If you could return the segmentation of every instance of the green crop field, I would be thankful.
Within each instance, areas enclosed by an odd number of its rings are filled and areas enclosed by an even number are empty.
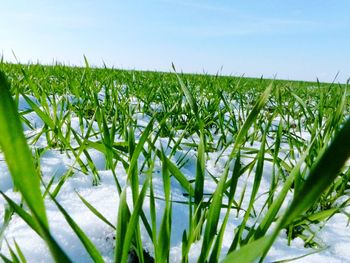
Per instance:
[[[182,74],[175,69],[170,73],[131,71],[90,67],[85,58],[86,67],[80,68],[57,64],[52,66],[8,64],[2,61],[0,65],[0,177],[1,202],[0,255],[4,262],[33,262],[35,258],[29,242],[40,242],[40,253],[47,251],[46,258],[59,262],[178,262],[234,262],[283,261],[325,251],[330,244],[322,241],[318,234],[331,218],[339,215],[350,218],[350,186],[350,92],[348,84],[291,81],[222,76]],[[269,250],[292,247],[296,240],[302,243],[299,255],[270,254]]]

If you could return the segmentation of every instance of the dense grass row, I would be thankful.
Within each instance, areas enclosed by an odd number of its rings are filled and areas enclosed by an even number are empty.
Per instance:
[[[0,145],[10,169],[16,190],[21,192],[28,209],[24,208],[2,193],[10,208],[4,219],[5,227],[12,218],[7,214],[16,213],[44,239],[56,261],[65,262],[70,260],[51,235],[43,200],[48,197],[56,204],[94,261],[102,262],[103,258],[89,238],[56,200],[63,185],[78,170],[92,177],[92,185],[99,185],[99,173],[89,154],[90,148],[104,153],[107,169],[112,171],[120,199],[117,222],[110,222],[81,196],[82,205],[86,205],[95,215],[116,231],[115,262],[126,262],[133,252],[141,262],[149,262],[149,257],[144,251],[141,228],[145,228],[154,245],[153,259],[157,262],[169,262],[173,202],[172,187],[174,181],[182,187],[184,198],[182,202],[189,210],[188,227],[183,233],[182,261],[187,262],[191,246],[200,239],[202,243],[198,262],[251,262],[259,258],[263,260],[281,229],[287,229],[289,242],[296,237],[301,237],[307,246],[318,247],[310,224],[325,222],[336,213],[343,213],[350,202],[348,194],[350,171],[349,166],[344,166],[350,154],[350,105],[348,85],[285,81],[167,73],[127,71],[90,68],[86,61],[86,68],[75,68],[64,66],[21,65],[1,63],[0,70],[5,73],[0,80]],[[32,145],[42,136],[46,138],[48,149],[60,149],[76,161],[60,179],[53,176],[48,185],[42,182],[40,174],[40,156],[45,149],[34,148],[34,162],[27,144]],[[153,179],[156,165],[160,165],[164,191],[163,196],[154,196]],[[190,152],[196,152],[196,173],[190,178],[183,173]],[[234,231],[235,235],[225,258],[221,250],[225,231]],[[44,123],[44,127],[37,131],[25,117],[30,112],[35,112]],[[224,159],[222,174],[213,174],[206,168],[213,155],[217,164]],[[260,189],[266,163],[272,163],[269,189]],[[11,249],[11,261],[25,261],[19,246]],[[127,174],[126,184],[121,184],[116,167],[121,162]],[[228,220],[236,216],[242,218],[240,225],[232,230],[226,228]],[[160,201],[165,203],[161,222],[156,222],[156,203]],[[23,97],[32,109],[17,113],[17,103]],[[253,177],[252,190],[244,187],[242,192],[237,191],[247,177]],[[25,140],[22,129],[23,123],[37,132]],[[134,116],[140,113],[148,118],[147,126],[139,125]],[[207,193],[204,183],[209,180],[216,182],[216,191]],[[80,130],[73,129],[70,122],[73,117],[79,117]],[[290,192],[294,196],[287,210],[281,209]],[[261,194],[265,197],[263,205],[255,205]],[[144,202],[149,202],[150,209],[147,215],[143,209]],[[167,145],[157,143],[161,138],[166,138]],[[127,199],[127,192],[131,190],[132,202]],[[5,261],[10,259],[0,254]]]

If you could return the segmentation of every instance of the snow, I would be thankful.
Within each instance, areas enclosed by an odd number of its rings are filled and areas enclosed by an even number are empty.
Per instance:
[[[57,196],[57,200],[90,238],[100,251],[106,262],[113,262],[114,230],[95,216],[80,200],[77,193],[81,195],[114,225],[117,218],[119,199],[112,172],[105,170],[105,162],[104,155],[96,150],[90,148],[88,151],[98,171],[101,181],[97,186],[93,186],[91,173],[86,175],[74,168],[74,175],[67,180]],[[350,232],[348,228],[348,218],[343,214],[336,214],[327,222],[323,225],[319,224],[314,226],[316,233],[316,241],[328,248],[316,254],[314,249],[304,247],[304,241],[299,238],[294,239],[288,247],[286,233],[282,231],[264,261],[268,262],[299,257],[303,255],[310,254],[293,262],[350,262]],[[12,248],[15,240],[19,245],[29,262],[53,262],[50,254],[43,241],[15,214],[4,234]],[[71,229],[53,202],[47,198],[45,203],[52,233],[58,242],[72,259],[76,262],[92,262],[83,246]],[[43,179],[46,185],[54,175],[55,179],[52,189],[57,185],[59,178],[63,176],[74,163],[74,159],[57,150],[47,150],[41,154],[40,163]],[[185,204],[173,203],[173,209],[170,262],[181,262],[182,238],[183,231],[187,228],[188,214],[188,208]],[[12,181],[2,154],[0,152],[0,190],[14,200],[20,202],[20,195],[12,189]],[[228,147],[224,152],[213,152],[208,154],[207,170],[214,175],[222,174],[225,163],[232,148]],[[176,160],[186,153],[187,162],[181,170],[187,178],[194,178],[197,152],[184,146],[182,152],[178,151],[172,159]],[[222,251],[224,256],[228,250],[234,235],[234,230],[241,222],[243,213],[241,211],[236,218],[236,211],[231,211],[232,215],[228,223],[224,238]],[[254,206],[258,211],[263,206],[267,196],[262,194],[264,189],[269,189],[272,167],[271,163],[265,162],[264,171],[259,194]],[[42,120],[32,111],[23,115],[29,122],[34,129],[24,124],[25,135],[29,137],[40,133],[43,126]],[[239,199],[244,188],[250,193],[253,183],[254,176],[246,172],[242,177],[237,187],[236,198]],[[155,196],[163,197],[163,188],[160,162],[156,164],[153,182]],[[150,116],[136,111],[133,116],[137,121],[140,128],[136,133],[136,140],[140,135],[142,127],[146,127],[150,120]],[[183,194],[183,190],[176,180],[172,178],[172,200],[187,201]],[[79,117],[72,116],[70,127],[80,134],[85,134],[88,124],[87,120],[83,120],[83,131],[81,131]],[[201,240],[192,245],[189,256],[189,262],[196,262],[201,250]],[[120,162],[116,168],[116,172],[122,186],[125,186],[126,172]],[[151,242],[144,228],[141,233],[145,249],[152,254],[153,250]],[[213,193],[217,184],[207,175],[205,182],[205,192]],[[157,216],[157,223],[161,222],[165,202],[158,200],[156,204]],[[38,141],[30,147],[34,149],[46,147],[47,143],[45,138],[42,134]],[[19,111],[30,111],[30,107],[23,97],[19,97]],[[4,199],[0,199],[0,218],[4,217],[6,203]],[[9,257],[9,249],[4,241],[1,245],[1,252]],[[156,145],[166,147],[168,143],[167,138],[160,138]],[[145,215],[149,215],[149,199],[145,198],[144,207]],[[242,205],[246,207],[249,201],[249,194],[245,194]],[[100,100],[105,99],[105,92],[103,87],[98,95]],[[306,140],[310,140],[310,134],[303,132],[299,135]],[[273,122],[273,129],[278,127],[280,119],[276,118]],[[160,111],[163,106],[153,103],[152,108]],[[134,106],[140,104],[135,97],[130,100]],[[93,122],[93,130],[99,130],[97,123]],[[254,142],[252,147],[259,148],[260,142]],[[187,141],[199,141],[198,135]],[[129,204],[132,204],[130,192],[127,196]],[[248,155],[243,161],[247,163],[251,160]],[[145,175],[140,174],[140,186]],[[35,98],[30,97],[36,104],[40,106]],[[248,225],[253,224],[255,220],[249,220]],[[73,97],[69,97],[69,101],[75,101]],[[281,144],[288,149],[289,144]],[[222,210],[222,218],[226,212]],[[289,201],[293,195],[289,194]],[[75,141],[71,138],[73,146]]]
[[[319,229],[316,240],[321,243],[327,248],[318,253],[312,254],[294,261],[299,263],[304,262],[315,262],[319,263],[340,262],[349,262],[350,254],[350,233],[348,227],[348,218],[343,214],[335,214],[322,228],[321,225],[314,226]],[[282,259],[293,258],[314,252],[312,249],[308,248],[309,249],[304,248],[304,242],[298,238],[293,240],[291,246],[287,246],[285,240],[286,237],[280,236],[280,237],[269,252],[269,255],[266,260],[269,261],[274,261]]]

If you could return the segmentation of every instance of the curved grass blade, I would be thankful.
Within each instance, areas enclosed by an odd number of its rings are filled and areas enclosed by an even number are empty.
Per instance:
[[[176,179],[187,192],[190,196],[194,196],[194,190],[192,186],[189,182],[185,176],[175,164],[165,156],[164,155],[164,160],[167,164],[167,166],[170,172]],[[160,150],[157,150],[156,153],[159,158],[162,158],[162,154]]]
[[[40,188],[40,178],[36,171],[31,153],[24,136],[22,127],[15,103],[11,97],[9,84],[7,82],[4,74],[0,72],[0,143],[2,149],[15,186],[21,193],[33,216],[37,226],[39,226],[41,233],[49,247],[52,254],[56,261],[63,262],[70,262],[69,259],[51,235],[48,226],[48,222],[45,209],[44,202]]]
[[[187,100],[191,108],[196,116],[198,117],[198,106],[192,94],[188,88],[184,83],[180,77],[176,72],[174,64],[172,64],[172,66],[174,70],[178,80],[181,88],[184,93]]]
[[[11,209],[27,223],[30,228],[36,232],[39,236],[43,237],[39,227],[37,223],[32,216],[19,205],[16,203],[5,194],[2,192],[0,192],[1,194],[7,202]]]
[[[315,140],[310,143],[310,144],[297,163],[291,171],[287,179],[284,184],[282,189],[275,200],[273,202],[269,208],[265,216],[256,230],[254,234],[254,238],[257,239],[261,237],[266,234],[266,233],[273,222],[285,199],[285,198],[293,183],[295,178],[299,172],[301,167],[308,155],[312,147]]]
[[[78,193],[77,194],[78,196],[85,205],[85,207],[86,205],[88,209],[89,207],[89,210],[93,213],[100,219],[112,228],[115,229],[115,226],[107,219],[93,206],[85,199]]]
[[[96,262],[103,263],[104,261],[100,253],[96,247],[84,232],[77,224],[67,212],[57,201],[52,195],[51,198],[65,218],[67,222],[80,240],[89,254],[95,263]]]
[[[16,109],[15,104],[10,94],[10,88],[5,78],[4,74],[0,71],[0,135],[0,144],[5,156],[14,184],[20,191],[29,208],[38,218],[44,225],[48,226],[47,218],[40,188],[40,181],[39,176],[36,172],[32,156],[24,136],[18,113]]]
[[[284,217],[281,222],[282,226],[290,222],[309,208],[331,184],[336,178],[338,176],[341,169],[350,157],[350,120],[349,118],[342,128],[335,137],[330,145],[319,159],[311,171],[305,182],[300,190],[299,195],[295,196],[292,203],[288,209]]]
[[[322,248],[303,255],[287,259],[275,261],[270,263],[280,263],[295,262],[295,261],[309,256],[315,254],[319,253],[328,249],[330,247],[324,247],[326,248]]]
[[[250,263],[255,262],[257,258],[261,257],[263,253],[262,249],[266,247],[269,243],[271,239],[271,236],[267,236],[256,240],[242,247],[238,250],[236,250],[227,255],[221,262],[222,263],[229,263],[233,262],[246,263]]]
[[[265,90],[260,97],[249,114],[243,125],[240,129],[235,141],[234,146],[230,155],[231,159],[235,156],[238,150],[242,145],[244,143],[245,137],[247,134],[249,129],[252,125],[256,119],[258,115],[264,106],[268,99],[271,92],[273,88],[273,83],[271,83]]]

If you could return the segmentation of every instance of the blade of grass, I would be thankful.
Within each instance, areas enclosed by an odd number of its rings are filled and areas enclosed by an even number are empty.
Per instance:
[[[62,214],[65,218],[67,222],[80,240],[84,246],[86,250],[93,260],[95,262],[103,263],[104,261],[100,253],[96,247],[84,232],[73,219],[68,213],[57,201],[53,196],[50,196],[52,201],[54,202]]]
[[[15,186],[19,189],[35,220],[40,229],[40,231],[49,247],[52,254],[56,261],[65,262],[70,262],[70,260],[53,238],[50,233],[43,199],[40,188],[40,178],[36,171],[31,153],[24,136],[22,127],[15,103],[11,97],[9,84],[7,82],[4,74],[0,71],[0,135],[0,144],[3,151]]]
[[[107,219],[93,206],[77,192],[76,192],[78,196],[87,208],[93,213],[100,219],[112,228],[115,229],[115,226]]]
[[[200,140],[197,153],[198,153],[196,167],[195,190],[194,201],[195,206],[194,209],[197,209],[198,205],[202,202],[203,198],[204,185],[205,173],[205,141],[203,129],[201,128],[200,136]],[[199,212],[197,216],[197,222],[198,222],[201,216],[201,209],[199,209]]]
[[[157,262],[169,262],[169,256],[171,244],[170,245],[171,237],[171,226],[172,222],[171,217],[172,208],[171,197],[171,189],[170,176],[166,161],[163,159],[162,162],[162,169],[163,183],[165,199],[165,207],[161,224],[158,236],[157,256],[156,258]],[[163,158],[165,156],[165,153],[162,151]]]
[[[22,126],[19,120],[19,116],[12,98],[10,94],[10,88],[5,78],[4,74],[0,71],[0,135],[0,144],[5,156],[14,184],[20,191],[23,197],[30,209],[44,225],[48,226],[44,204],[40,189],[40,179],[35,169],[33,159],[25,138],[23,134]]]
[[[22,263],[26,263],[27,261],[24,255],[17,242],[16,241],[15,239],[14,241],[15,247],[18,255]]]
[[[148,188],[149,180],[149,176],[144,183],[135,205],[133,212],[130,217],[130,220],[127,226],[127,229],[125,235],[123,239],[123,244],[121,261],[122,263],[127,262],[128,255],[130,251],[130,248],[131,242],[135,232],[137,231],[137,227],[142,207],[144,199],[146,195],[146,192]]]

